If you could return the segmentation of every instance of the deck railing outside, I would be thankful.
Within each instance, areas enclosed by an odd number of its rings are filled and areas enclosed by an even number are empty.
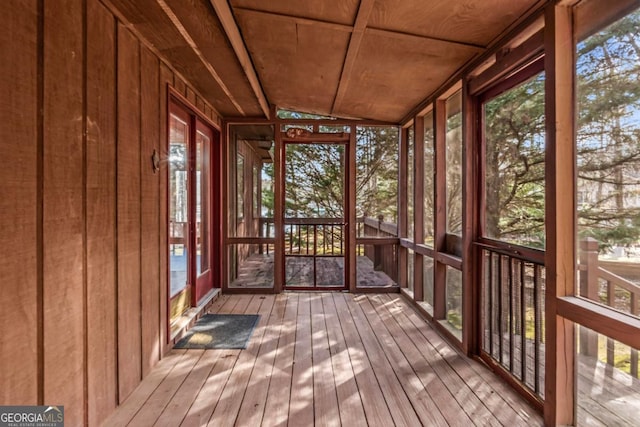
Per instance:
[[[340,218],[288,218],[284,220],[285,226],[284,247],[286,256],[344,256],[345,249],[345,231],[344,220]],[[357,244],[356,255],[367,257],[373,264],[375,270],[383,272],[393,280],[397,282],[397,244],[376,245],[372,244]],[[397,237],[397,228],[396,224],[385,222],[381,215],[377,218],[363,217],[357,218],[357,237]],[[274,218],[259,218],[260,237],[275,237]],[[259,244],[259,253],[268,254],[273,253],[274,249],[273,243]]]
[[[578,267],[579,273],[580,295],[586,298],[603,304],[629,314],[638,316],[639,312],[638,302],[640,295],[640,285],[609,270],[619,266],[599,259],[599,247],[597,239],[587,238],[580,242],[580,261]],[[624,346],[616,346],[613,339],[589,332],[581,327],[580,334],[580,353],[586,355],[599,358],[609,365],[623,369],[635,378],[638,378],[638,350]],[[640,268],[635,264],[629,264],[629,268],[634,269],[636,274],[640,274]]]
[[[284,232],[285,230],[284,243],[285,256],[344,256],[345,248],[345,229],[344,220],[340,218],[292,218],[284,220]]]
[[[484,333],[482,347],[484,354],[509,373],[533,393],[544,399],[544,339],[545,335],[544,314],[545,272],[543,257],[535,256],[536,250],[525,254],[516,250],[509,250],[492,245],[478,244],[483,265],[484,282],[483,293],[482,321]],[[579,295],[632,315],[639,315],[640,285],[609,270],[621,266],[598,259],[598,242],[592,239],[586,239],[580,242],[579,283]],[[598,359],[638,379],[638,350],[618,344],[611,338],[580,328],[578,342],[580,356]],[[631,263],[625,270],[637,268]]]
[[[482,322],[484,330],[482,348],[485,354],[518,380],[533,393],[543,399],[544,395],[543,379],[544,375],[544,304],[545,272],[543,262],[535,257],[528,257],[513,251],[487,245],[479,245],[485,278],[483,292]]]
[[[267,238],[271,238],[275,237],[274,218],[270,218],[260,217],[259,220],[259,237]],[[265,243],[259,245],[259,254],[271,254],[275,250],[274,243]]]
[[[357,248],[358,255],[363,255],[370,259],[373,264],[375,270],[382,271],[397,284],[398,276],[398,260],[397,256],[398,248],[396,244],[374,245],[367,245],[359,244]],[[357,236],[362,237],[398,237],[396,224],[384,222],[384,216],[378,216],[377,218],[363,217],[357,219]]]

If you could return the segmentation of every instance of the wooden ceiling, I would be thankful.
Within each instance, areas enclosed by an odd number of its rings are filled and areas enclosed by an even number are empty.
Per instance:
[[[483,53],[499,37],[524,17],[540,6],[542,0],[325,0],[319,1],[281,0],[108,0],[119,10],[122,16],[208,98],[222,116],[265,117],[270,104],[291,110],[341,117],[379,120],[397,123],[444,84],[447,79]]]

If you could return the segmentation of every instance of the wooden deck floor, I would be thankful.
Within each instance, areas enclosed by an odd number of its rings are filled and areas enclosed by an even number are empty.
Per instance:
[[[287,426],[399,426],[490,425],[523,426],[542,425],[542,417],[485,367],[460,355],[437,334],[398,294],[285,293],[278,295],[241,295],[220,297],[209,311],[224,313],[260,313],[261,319],[246,350],[173,350],[104,424],[110,426]]]

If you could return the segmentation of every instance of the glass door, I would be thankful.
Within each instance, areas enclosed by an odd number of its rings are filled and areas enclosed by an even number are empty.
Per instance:
[[[196,301],[198,301],[213,288],[211,266],[211,205],[210,201],[211,183],[211,145],[213,136],[211,129],[199,120],[196,121],[195,150],[195,227]]]
[[[189,259],[190,249],[190,236],[189,232],[190,210],[189,154],[190,146],[189,142],[191,133],[190,118],[185,111],[172,104],[169,116],[169,151],[168,174],[169,192],[168,196],[169,230],[169,280],[170,316],[172,320],[181,315],[191,305],[191,271]]]
[[[219,242],[219,234],[213,224],[219,223],[219,212],[214,208],[220,193],[218,180],[214,181],[213,171],[219,170],[219,155],[215,155],[215,149],[219,148],[216,131],[202,120],[191,110],[172,98],[170,103],[169,116],[168,206],[169,220],[169,289],[170,321],[174,321],[189,308],[197,305],[206,294],[211,291],[220,269],[213,264]]]

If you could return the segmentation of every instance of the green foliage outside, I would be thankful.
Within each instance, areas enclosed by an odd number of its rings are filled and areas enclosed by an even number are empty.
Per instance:
[[[577,45],[578,130],[577,135],[578,180],[578,212],[580,237],[592,237],[599,241],[601,252],[616,246],[637,246],[640,238],[640,83],[640,11],[636,11],[600,32],[591,36]],[[539,75],[485,103],[486,167],[486,235],[503,240],[534,247],[544,248],[544,131],[544,74]]]
[[[356,217],[364,216],[376,218],[382,214],[386,222],[397,223],[398,163],[398,154],[399,138],[398,129],[394,127],[359,127],[355,130],[357,135],[356,158],[357,175],[356,184]]]
[[[286,149],[285,182],[285,214],[289,217],[343,217],[346,176],[346,146],[333,144],[308,145],[300,144],[288,144]],[[398,135],[398,129],[394,127],[356,127],[356,217],[366,216],[376,218],[381,214],[388,223],[397,221]],[[282,118],[324,118],[316,115],[280,110],[278,114]],[[263,188],[263,205],[269,212],[273,211],[273,189]],[[263,172],[273,181],[273,164],[264,166]],[[330,127],[323,126],[320,131],[334,130]]]
[[[605,251],[615,246],[626,247],[637,245],[640,237],[640,9],[578,44],[577,64],[578,112],[578,190],[579,232],[581,237],[592,237],[599,241],[601,251]]]
[[[485,160],[485,175],[486,219],[485,232],[487,236],[514,243],[535,247],[544,247],[544,155],[544,75],[538,75],[526,82],[502,94],[486,103],[484,108],[486,149]]]

